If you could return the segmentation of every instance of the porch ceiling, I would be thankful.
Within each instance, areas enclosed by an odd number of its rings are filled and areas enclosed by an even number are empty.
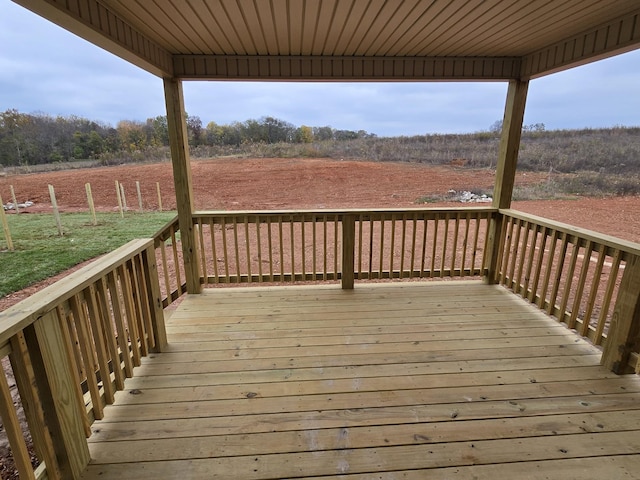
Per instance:
[[[640,8],[637,0],[409,0],[399,2],[384,0],[153,0],[13,0],[68,30],[157,75],[189,79],[332,80],[497,80],[535,77],[640,47]]]

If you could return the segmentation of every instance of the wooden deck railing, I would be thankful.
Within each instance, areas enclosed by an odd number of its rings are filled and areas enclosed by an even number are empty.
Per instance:
[[[114,392],[124,388],[124,378],[133,376],[133,369],[149,351],[160,351],[166,343],[166,338],[153,239],[133,241],[30,297],[0,314],[0,353],[3,359],[9,357],[12,373],[6,364],[0,379],[0,411],[20,478],[42,478],[57,479],[78,478],[90,460],[86,441],[93,421],[102,417],[104,405],[114,402]],[[40,464],[33,470],[6,376],[14,375],[30,433]]]
[[[640,313],[638,299],[640,295],[640,245],[513,210],[500,210],[503,220],[497,278],[501,283],[578,332],[581,336],[589,338],[594,344],[605,346],[605,362],[612,369],[623,371],[629,363],[638,371]],[[620,348],[620,341],[610,341],[614,325],[618,330],[616,335],[621,335],[619,321],[623,318],[629,322],[627,333],[621,341],[625,346]]]
[[[483,276],[496,280],[604,348],[603,363],[617,373],[640,368],[640,245],[514,211],[485,208],[453,209],[365,210],[274,212],[198,212],[193,215],[202,284],[218,284],[313,281],[342,281],[343,288],[352,288],[355,280]],[[149,351],[161,351],[166,343],[163,308],[187,291],[176,219],[160,230],[154,239],[133,241],[0,314],[0,349],[5,375],[0,375],[0,415],[22,478],[77,478],[90,459],[86,440],[93,420],[101,418],[104,406],[114,401],[114,392],[123,388],[124,379],[133,375],[133,369]],[[7,379],[12,374],[15,379],[40,465],[32,469]],[[499,249],[491,248],[492,223],[498,226]]]
[[[462,209],[364,210],[273,212],[196,212],[193,217],[197,232],[201,274],[204,284],[312,281],[342,281],[344,288],[351,288],[355,279],[422,278],[480,276],[486,272],[485,255],[487,241],[488,223],[495,211],[490,208],[469,208]]]

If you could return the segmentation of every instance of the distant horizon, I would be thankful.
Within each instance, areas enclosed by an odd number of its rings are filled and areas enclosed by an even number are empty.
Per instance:
[[[99,125],[116,129],[119,122],[134,122],[144,124],[147,120],[162,116],[166,116],[166,112],[158,115],[154,115],[141,120],[126,118],[122,118],[114,123],[106,122],[96,119],[72,113],[65,115],[61,115],[49,113],[42,110],[35,110],[31,112],[25,112],[18,109],[9,107],[2,110],[0,114],[9,111],[13,110],[25,115],[47,117],[54,118],[59,117],[68,119],[74,117],[93,122]],[[479,130],[462,132],[431,132],[411,134],[382,135],[364,130],[367,134],[374,135],[381,138],[406,137],[437,135],[470,135],[478,133],[485,133],[494,131],[491,127],[496,123],[503,121],[499,119],[492,124]],[[589,126],[572,128],[548,128],[544,122],[538,122],[538,125],[543,123],[545,132],[564,131],[600,130],[629,129],[640,128],[640,123],[633,125],[624,125],[620,124],[608,126],[590,127]],[[235,123],[242,124],[251,120],[258,120],[269,117],[290,123],[296,127],[307,126],[313,128],[330,127],[336,130],[359,131],[355,129],[345,128],[337,128],[330,125],[312,125],[308,123],[297,124],[289,121],[285,118],[280,118],[273,115],[266,114],[258,117],[247,118],[243,120],[234,120],[228,123],[222,123],[214,122],[218,125],[231,125]],[[193,115],[199,117],[202,122],[203,130],[212,120],[203,119],[197,115]],[[535,123],[523,123],[523,129],[535,126]]]

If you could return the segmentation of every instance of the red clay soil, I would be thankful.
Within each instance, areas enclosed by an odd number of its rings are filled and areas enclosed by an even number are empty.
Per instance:
[[[235,159],[193,160],[192,170],[196,210],[292,209],[417,207],[416,200],[425,195],[444,195],[449,190],[491,189],[495,178],[493,171],[409,163],[388,163],[318,159]],[[102,211],[117,211],[116,180],[124,185],[129,209],[138,209],[136,181],[140,182],[143,207],[149,210],[158,208],[156,181],[160,185],[163,209],[176,209],[171,164],[163,163],[70,170],[45,173],[0,176],[0,194],[6,203],[10,197],[10,184],[14,189],[19,203],[28,200],[36,202],[26,212],[50,212],[52,207],[49,197],[48,184],[54,185],[60,211],[79,211],[88,210],[84,184],[90,182],[96,208]],[[513,208],[640,243],[640,197],[618,197],[514,202]],[[59,276],[0,300],[0,311],[60,277]],[[528,172],[517,174],[516,184],[528,184],[546,181],[546,174]],[[442,203],[424,206],[459,206],[463,204]]]

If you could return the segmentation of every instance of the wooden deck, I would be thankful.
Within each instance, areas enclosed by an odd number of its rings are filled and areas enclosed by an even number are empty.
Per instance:
[[[504,288],[480,282],[358,284],[352,292],[335,286],[265,287],[206,290],[201,296],[188,296],[168,321],[169,351],[146,359],[106,411],[104,419],[94,424],[90,445],[92,461],[85,473],[85,479],[278,479],[283,478],[428,479],[640,478],[640,376],[617,376],[599,366],[600,351]]]

